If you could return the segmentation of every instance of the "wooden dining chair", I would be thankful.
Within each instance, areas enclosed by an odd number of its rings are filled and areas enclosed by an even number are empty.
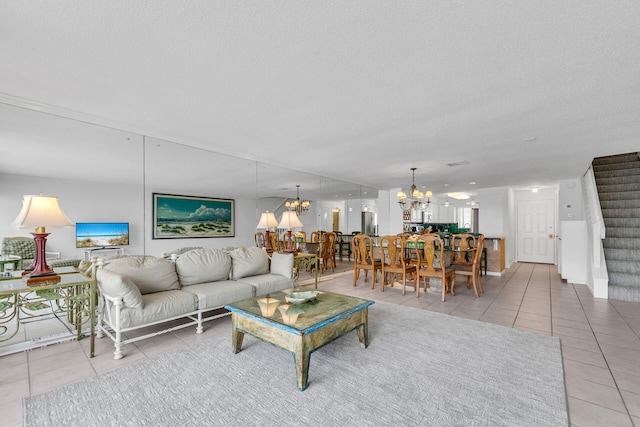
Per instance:
[[[255,243],[258,248],[263,248],[265,245],[265,236],[263,232],[256,232],[254,235],[254,237]]]
[[[320,242],[321,231],[313,231],[311,234],[311,242],[318,243],[316,242]]]
[[[351,257],[351,247],[350,243],[349,238],[339,231],[336,231],[336,244],[337,252],[341,261],[343,260],[343,256],[346,254],[349,261]]]
[[[382,278],[381,291],[383,292],[388,279],[390,279],[390,286],[393,286],[396,275],[401,275],[402,281],[402,295],[405,295],[407,276],[409,275],[414,280],[414,289],[418,290],[419,283],[416,272],[417,266],[411,264],[406,252],[406,239],[401,236],[390,236],[383,236],[380,240],[380,245],[382,256],[381,274]],[[416,297],[419,295],[416,291]]]
[[[427,292],[427,287],[431,278],[440,278],[442,282],[442,301],[445,301],[445,295],[449,289],[452,296],[456,296],[453,290],[455,279],[455,272],[452,266],[446,266],[445,258],[444,243],[438,234],[423,234],[415,237],[413,251],[415,251],[418,266],[417,271],[418,285],[423,278],[424,280],[424,291]],[[419,286],[416,287],[416,296],[419,296]]]
[[[271,245],[273,249],[274,252],[283,252],[286,248],[286,241],[280,238],[280,237],[277,232],[271,232],[270,235]]]
[[[483,294],[483,290],[481,282],[481,260],[484,247],[484,236],[480,235],[477,240],[477,245],[474,253],[472,265],[454,265],[454,271],[456,276],[465,276],[467,279],[467,288],[470,288],[471,282],[473,285],[473,289],[476,297],[479,297],[479,292]],[[455,286],[455,281],[452,290]]]
[[[331,269],[332,272],[335,271],[335,267],[336,237],[335,233],[331,232],[324,232],[321,236],[319,252],[320,271],[321,275],[325,269]]]
[[[470,234],[453,234],[451,238],[451,246],[452,250],[451,255],[451,265],[462,265],[467,266],[471,265],[473,260],[476,246],[476,239],[474,235]]]
[[[371,289],[373,289],[376,281],[377,272],[382,270],[382,260],[373,258],[373,239],[369,236],[362,234],[356,234],[352,239],[351,243],[354,256],[354,276],[353,285],[355,288],[361,270],[364,270],[365,274],[364,281],[366,284],[368,272],[372,271],[372,280]]]

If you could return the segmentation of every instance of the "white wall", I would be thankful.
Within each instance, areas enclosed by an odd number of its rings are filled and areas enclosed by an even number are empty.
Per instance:
[[[11,225],[21,208],[23,195],[41,193],[59,197],[60,206],[72,222],[130,222],[130,245],[124,247],[125,253],[155,255],[185,246],[221,247],[241,245],[250,246],[254,245],[254,234],[256,230],[256,200],[235,199],[235,238],[152,239],[152,188],[144,192],[141,185],[121,184],[117,183],[103,184],[78,180],[71,181],[9,175],[0,175],[0,236],[5,237],[24,236],[29,237],[32,230],[11,228]],[[50,234],[47,240],[47,251],[60,251],[64,258],[84,258],[84,250],[75,248],[75,227],[64,229],[47,229]]]
[[[578,178],[574,179],[564,180],[559,181],[558,190],[558,215],[560,221],[580,221],[585,220],[583,203],[582,188],[582,180]]]
[[[508,187],[493,187],[495,188],[479,189],[477,193],[480,207],[479,212],[479,232],[490,237],[508,237],[510,234],[509,225],[510,221],[509,212],[509,191]]]
[[[477,194],[479,205],[479,217],[478,232],[483,234],[488,237],[505,237],[505,265],[508,269],[514,261],[514,244],[515,234],[510,227],[513,222],[510,189],[507,187],[493,187],[495,188],[479,189]]]
[[[60,205],[63,211],[72,222],[130,222],[130,246],[126,247],[127,253],[145,253],[145,238],[144,219],[143,191],[142,187],[129,184],[100,184],[79,180],[59,180],[9,175],[0,175],[0,236],[4,237],[25,236],[29,237],[32,230],[11,228],[11,224],[20,211],[23,195],[37,194],[41,192],[46,195],[58,196]],[[61,251],[63,258],[84,258],[84,250],[75,248],[75,227],[64,229],[48,229],[47,251]]]

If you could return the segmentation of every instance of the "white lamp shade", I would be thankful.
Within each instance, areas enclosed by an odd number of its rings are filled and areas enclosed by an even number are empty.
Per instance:
[[[274,213],[267,211],[263,213],[262,212],[261,217],[259,223],[256,228],[263,229],[267,229],[278,226],[278,222],[275,217]]]
[[[303,225],[299,219],[295,211],[285,211],[282,215],[278,228],[283,228],[290,229],[299,227],[303,227]]]
[[[37,196],[33,195],[25,195],[23,198],[23,205],[21,210],[17,217],[14,221],[12,225],[18,228],[31,228],[44,227],[59,228],[72,227],[75,225],[65,215],[59,206],[58,197],[52,196],[45,196],[41,194]]]

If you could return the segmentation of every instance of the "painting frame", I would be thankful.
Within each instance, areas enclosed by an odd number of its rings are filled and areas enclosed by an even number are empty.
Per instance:
[[[179,195],[158,193],[152,193],[152,239],[173,239],[235,237],[235,199]]]

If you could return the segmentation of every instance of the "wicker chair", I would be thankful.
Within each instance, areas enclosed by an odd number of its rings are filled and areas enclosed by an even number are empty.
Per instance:
[[[24,269],[28,266],[33,263],[35,255],[35,243],[32,237],[4,237],[2,244],[2,255],[11,255],[18,256],[22,259],[19,264],[19,269]],[[80,259],[61,259],[61,255],[60,252],[46,252],[46,259],[47,263],[51,268],[72,266],[77,267],[81,261]]]

